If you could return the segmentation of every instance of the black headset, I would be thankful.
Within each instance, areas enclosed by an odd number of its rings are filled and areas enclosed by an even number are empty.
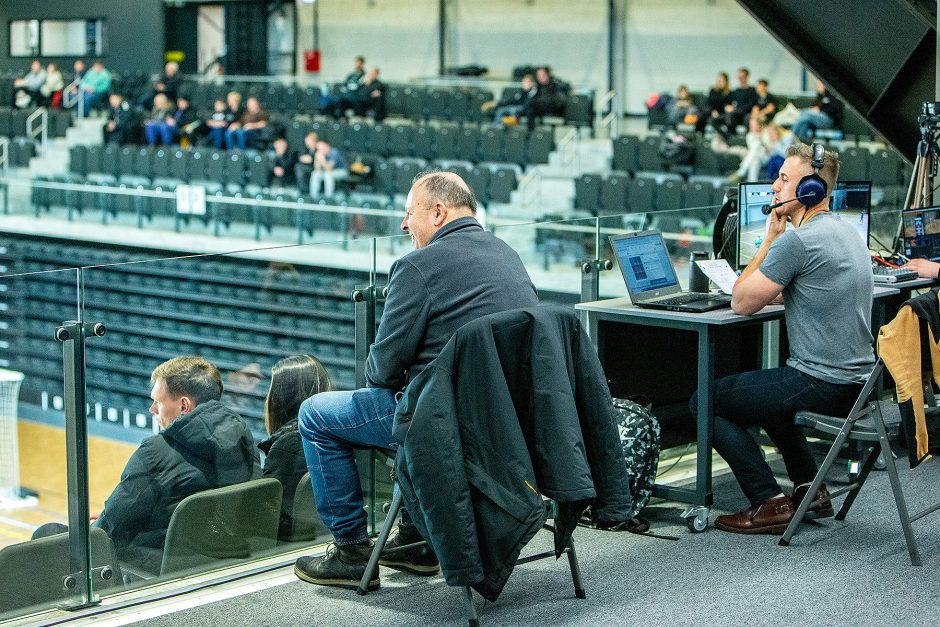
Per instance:
[[[796,189],[796,193],[797,201],[806,207],[814,207],[825,199],[828,193],[828,185],[819,175],[819,170],[824,167],[825,153],[825,147],[821,144],[813,144],[813,155],[811,164],[814,170],[812,174],[804,176],[799,182]]]

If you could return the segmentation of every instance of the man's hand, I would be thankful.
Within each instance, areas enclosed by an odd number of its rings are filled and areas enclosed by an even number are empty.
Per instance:
[[[769,245],[785,232],[787,224],[790,220],[789,216],[785,213],[781,212],[782,208],[773,209],[768,217],[768,225],[765,240]]]
[[[937,279],[940,274],[940,263],[934,262],[924,259],[912,259],[902,267],[916,271],[919,277],[933,279]]]

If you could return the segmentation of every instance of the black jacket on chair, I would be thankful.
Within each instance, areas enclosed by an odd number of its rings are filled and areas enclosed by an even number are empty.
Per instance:
[[[554,548],[559,556],[588,504],[600,520],[625,520],[629,513],[628,481],[609,393],[599,361],[573,310],[546,307],[515,310],[487,316],[460,328],[437,358],[408,386],[396,412],[395,435],[400,443],[396,461],[399,484],[410,516],[438,555],[447,584],[454,586],[470,585],[486,598],[494,601],[502,590],[523,547],[542,526],[546,515],[542,494],[559,502]]]

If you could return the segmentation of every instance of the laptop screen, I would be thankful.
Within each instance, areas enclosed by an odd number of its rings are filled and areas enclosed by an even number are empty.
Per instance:
[[[621,236],[611,237],[611,242],[632,299],[650,292],[651,296],[658,291],[670,288],[678,289],[678,282],[664,240],[659,232],[654,231]]]
[[[743,269],[750,262],[763,240],[766,230],[767,216],[762,213],[762,206],[773,203],[772,183],[741,183],[739,189],[738,234],[738,267]],[[830,197],[830,209],[853,226],[868,248],[869,242],[869,222],[871,198],[871,181],[838,181]],[[793,228],[791,224],[786,228]]]
[[[906,209],[902,214],[902,233],[904,254],[910,258],[924,258],[934,261],[940,260],[940,207]]]

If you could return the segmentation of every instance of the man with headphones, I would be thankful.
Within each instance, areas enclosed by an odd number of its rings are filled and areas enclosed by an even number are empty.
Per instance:
[[[870,328],[873,286],[869,252],[851,224],[829,211],[829,192],[834,186],[839,170],[838,155],[819,145],[796,144],[788,149],[786,158],[773,185],[774,203],[769,206],[768,230],[762,244],[733,287],[732,307],[736,314],[750,315],[783,298],[790,353],[786,366],[732,375],[716,381],[714,401],[714,448],[730,466],[751,506],[735,514],[718,516],[715,527],[735,533],[783,533],[818,469],[801,429],[793,421],[797,411],[804,410],[833,415],[847,414],[874,366],[873,339]],[[781,489],[748,427],[761,426],[779,449],[795,489],[791,496]],[[833,509],[824,485],[817,494],[806,518],[832,517]],[[690,402],[695,408],[697,395]]]

